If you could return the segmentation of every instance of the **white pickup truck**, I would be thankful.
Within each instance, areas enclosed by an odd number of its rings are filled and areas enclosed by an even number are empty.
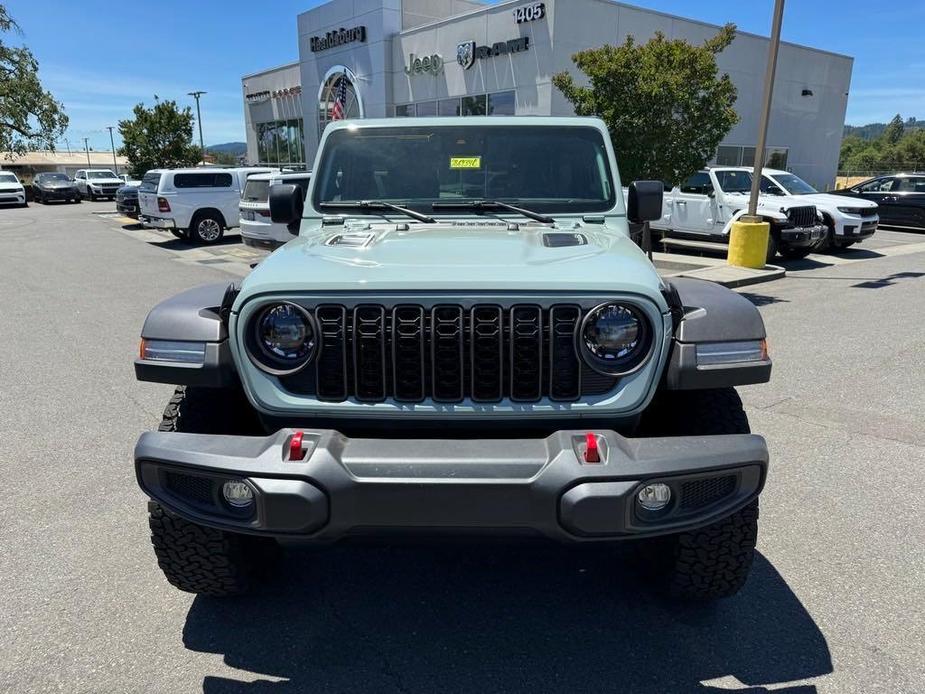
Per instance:
[[[747,212],[752,176],[750,170],[742,167],[707,168],[697,172],[682,184],[664,192],[663,215],[660,220],[651,223],[651,227],[670,237],[693,238],[708,241],[727,242],[732,223]],[[785,258],[793,259],[806,257],[825,236],[827,230],[823,218],[814,205],[797,196],[761,194],[758,201],[757,215],[770,224],[768,262],[779,252]]]
[[[253,167],[239,168],[200,167],[187,169],[161,169],[148,171],[143,178],[139,190],[139,219],[145,226],[170,230],[175,236],[202,244],[217,243],[222,237],[225,230],[239,226],[239,205],[242,191],[250,175],[265,173],[277,173],[278,169]]]

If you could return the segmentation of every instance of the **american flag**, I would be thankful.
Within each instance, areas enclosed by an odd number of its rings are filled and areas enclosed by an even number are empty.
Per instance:
[[[335,86],[335,97],[331,112],[331,120],[334,121],[345,118],[345,112],[347,92],[346,78],[340,77]]]

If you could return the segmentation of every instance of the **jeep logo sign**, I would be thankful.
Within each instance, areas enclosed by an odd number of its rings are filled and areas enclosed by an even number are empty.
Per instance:
[[[409,75],[428,73],[435,75],[442,73],[444,62],[441,54],[433,54],[429,56],[417,56],[411,52],[408,65],[404,67],[404,72]]]
[[[484,45],[480,46],[474,41],[460,43],[457,47],[457,62],[464,69],[470,68],[474,63],[476,59],[484,59],[526,51],[529,47],[529,36],[524,36],[519,38],[495,43],[490,46]]]

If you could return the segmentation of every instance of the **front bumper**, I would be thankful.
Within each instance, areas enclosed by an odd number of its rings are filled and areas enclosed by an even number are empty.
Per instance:
[[[60,200],[64,201],[78,199],[80,196],[78,191],[75,187],[70,189],[50,189],[44,190],[38,195],[46,200]]]
[[[117,198],[116,205],[117,211],[128,216],[136,217],[137,218],[139,214],[139,208],[137,200],[118,200]]]
[[[304,431],[302,460],[290,459],[291,428],[266,437],[215,436],[169,432],[146,432],[134,448],[137,482],[150,497],[177,514],[202,524],[242,532],[329,542],[351,536],[474,534],[544,537],[563,542],[627,539],[681,531],[713,522],[743,507],[761,492],[768,468],[768,450],[761,436],[745,435],[628,439],[612,431],[596,431],[601,462],[584,462],[586,431],[559,431],[544,439],[447,440],[350,439],[333,430]],[[659,481],[669,485],[673,498],[665,511],[650,515],[636,505],[636,493],[643,484]],[[224,481],[244,479],[254,492],[254,503],[246,513],[224,504],[221,488]]]
[[[26,196],[24,192],[20,193],[10,193],[0,192],[0,204],[14,204],[21,205],[26,203]]]
[[[155,217],[148,215],[140,215],[139,220],[145,226],[164,229],[172,229],[176,228],[175,220],[171,218],[165,218]]]
[[[827,232],[827,227],[821,224],[810,227],[786,227],[780,230],[780,236],[781,242],[791,247],[797,248],[815,245],[818,241],[824,237]]]

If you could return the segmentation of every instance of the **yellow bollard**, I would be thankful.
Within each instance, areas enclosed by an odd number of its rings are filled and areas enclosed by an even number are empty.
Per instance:
[[[770,226],[767,222],[757,221],[761,218],[745,216],[732,223],[730,234],[727,261],[728,265],[760,269],[766,266],[769,240]]]

